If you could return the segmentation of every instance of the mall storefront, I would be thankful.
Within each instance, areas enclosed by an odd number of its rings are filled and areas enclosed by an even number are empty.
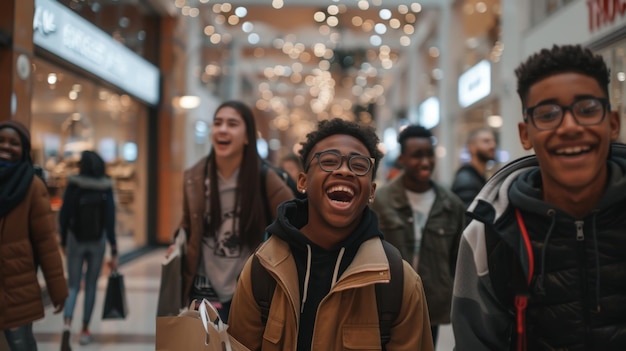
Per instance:
[[[78,161],[83,150],[93,150],[99,153],[106,162],[108,175],[113,179],[116,204],[116,229],[119,253],[123,254],[146,245],[149,239],[147,235],[149,193],[148,167],[151,123],[155,123],[150,116],[154,114],[154,108],[159,102],[159,69],[68,8],[55,1],[47,0],[36,0],[35,4],[34,31],[35,56],[32,61],[33,88],[31,108],[31,128],[34,163],[42,165],[51,196],[53,210],[59,211],[68,176],[78,172]]]

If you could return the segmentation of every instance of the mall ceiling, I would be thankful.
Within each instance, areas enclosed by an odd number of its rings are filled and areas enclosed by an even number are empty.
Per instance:
[[[186,19],[201,31],[201,60],[195,70],[198,79],[207,90],[221,98],[231,98],[232,91],[238,91],[239,96],[271,116],[278,130],[287,130],[298,125],[298,121],[338,116],[361,116],[367,121],[374,104],[394,106],[394,115],[406,108],[406,86],[407,64],[418,57],[425,66],[419,79],[420,88],[433,95],[442,73],[438,68],[439,55],[446,52],[437,42],[437,27],[441,6],[459,6],[463,8],[464,17],[463,30],[469,38],[487,38],[491,47],[498,34],[491,33],[497,26],[498,0],[266,0],[234,0],[229,2],[210,0],[58,0],[72,7],[81,6],[83,10],[132,4],[136,7]],[[127,32],[126,46],[132,46],[138,33]],[[124,27],[108,31],[124,37]],[[234,74],[243,78],[235,83],[229,77]],[[466,43],[468,47],[478,46],[475,41]],[[234,90],[232,84],[239,85]]]

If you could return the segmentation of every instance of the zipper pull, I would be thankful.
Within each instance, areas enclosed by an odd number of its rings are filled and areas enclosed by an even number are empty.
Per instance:
[[[585,239],[583,229],[584,221],[575,221],[576,229],[576,240],[578,241],[582,241]]]

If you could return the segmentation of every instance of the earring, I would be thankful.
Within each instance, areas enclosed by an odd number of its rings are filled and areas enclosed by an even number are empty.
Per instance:
[[[306,192],[306,189],[302,189],[301,192],[303,194],[307,193]]]
[[[374,200],[373,196],[372,198],[371,196],[368,201],[371,205],[372,204]]]

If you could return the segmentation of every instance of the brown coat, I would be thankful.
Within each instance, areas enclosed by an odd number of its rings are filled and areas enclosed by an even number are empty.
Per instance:
[[[206,156],[192,167],[185,171],[183,182],[183,215],[180,227],[184,228],[188,235],[187,242],[188,244],[184,262],[183,273],[183,296],[187,299],[196,273],[201,255],[201,246],[202,236],[205,230],[203,216],[205,212],[204,183],[204,169],[207,158]],[[271,208],[272,217],[275,218],[277,214],[277,208],[280,203],[294,198],[294,194],[284,181],[273,171],[268,171],[266,179],[267,199]],[[258,234],[262,236],[263,232]]]
[[[35,176],[29,188],[25,198],[16,208],[0,219],[0,330],[23,325],[44,317],[44,312],[40,286],[38,281],[36,261],[42,269],[50,297],[54,305],[63,304],[68,294],[68,290],[63,267],[56,233],[55,216],[51,210],[48,192],[42,180]]]
[[[389,280],[390,268],[380,238],[372,238],[362,243],[355,257],[337,282],[319,304],[313,332],[311,350],[380,350],[381,344],[376,299],[375,284]],[[273,234],[255,253],[260,262],[277,281],[276,288],[271,303],[266,326],[262,323],[260,309],[253,295],[251,283],[251,257],[247,262],[241,274],[231,307],[229,319],[229,334],[253,351],[296,350],[301,302],[301,295],[295,261],[288,244]],[[421,279],[405,260],[403,264],[404,280],[401,309],[390,331],[390,339],[385,348],[389,351],[434,351],[426,300]]]

